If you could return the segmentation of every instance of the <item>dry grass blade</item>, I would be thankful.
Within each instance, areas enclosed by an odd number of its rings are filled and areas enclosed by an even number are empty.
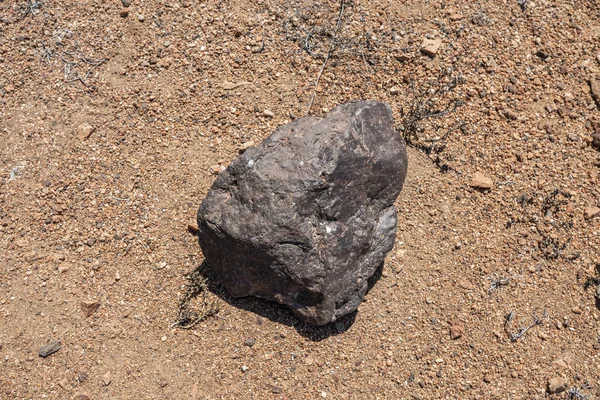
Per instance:
[[[310,102],[307,108],[306,115],[308,115],[313,105],[321,77],[333,50],[339,29],[341,25],[343,15],[345,6],[345,0],[341,0],[340,10],[334,34],[330,42],[329,48],[327,54],[317,77],[317,78]],[[307,40],[308,42],[308,35]]]

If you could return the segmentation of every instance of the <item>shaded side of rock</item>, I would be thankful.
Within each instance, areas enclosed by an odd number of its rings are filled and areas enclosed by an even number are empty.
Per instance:
[[[316,324],[327,324],[356,309],[366,293],[368,279],[382,262],[394,243],[396,228],[396,214],[393,204],[401,190],[406,174],[407,160],[404,142],[395,130],[391,110],[385,103],[372,101],[356,101],[337,107],[323,118],[305,117],[281,127],[258,146],[249,148],[218,176],[198,212],[199,241],[208,265],[233,297],[256,296],[286,304],[303,320]]]

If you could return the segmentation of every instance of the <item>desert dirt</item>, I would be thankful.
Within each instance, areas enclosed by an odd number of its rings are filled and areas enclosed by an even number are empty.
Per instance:
[[[248,1],[133,0],[129,1],[0,0],[0,399],[600,399],[600,316],[595,295],[600,279],[599,152],[593,138],[599,122],[600,70],[600,9],[596,1],[494,0],[474,2],[414,1]],[[190,274],[203,263],[201,250],[188,228],[219,169],[226,166],[244,147],[259,143],[282,124],[307,114],[320,116],[338,104],[358,98],[384,100],[393,108],[399,132],[410,140],[408,177],[398,201],[398,237],[377,281],[356,313],[331,326],[315,327],[299,322],[288,309],[257,299],[231,299],[214,284],[186,305],[197,312],[208,301],[220,310],[187,330],[176,325],[181,300],[190,289]]]

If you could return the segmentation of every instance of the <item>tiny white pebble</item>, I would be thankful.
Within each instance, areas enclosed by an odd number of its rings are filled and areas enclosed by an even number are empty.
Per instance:
[[[323,391],[321,393],[321,397],[324,398],[326,398],[327,397],[327,393]]]
[[[242,371],[245,372],[249,370],[249,367],[245,365],[244,364],[241,368]]]
[[[167,340],[167,336],[163,336],[161,339],[162,342],[163,340],[163,342]]]

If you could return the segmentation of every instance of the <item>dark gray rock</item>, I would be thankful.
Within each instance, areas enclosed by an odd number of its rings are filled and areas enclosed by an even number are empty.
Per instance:
[[[61,346],[61,341],[56,341],[58,342],[53,342],[41,347],[39,350],[39,356],[43,357],[44,358],[49,356],[60,350]]]
[[[281,127],[257,147],[248,149],[219,174],[198,212],[198,236],[207,264],[214,272],[216,277],[233,297],[255,296],[288,305],[300,319],[320,325],[334,321],[357,308],[367,291],[367,280],[381,264],[395,242],[396,214],[393,204],[402,188],[407,168],[407,158],[404,142],[394,128],[392,113],[387,104],[373,101],[356,101],[337,107],[323,118],[305,117]]]

